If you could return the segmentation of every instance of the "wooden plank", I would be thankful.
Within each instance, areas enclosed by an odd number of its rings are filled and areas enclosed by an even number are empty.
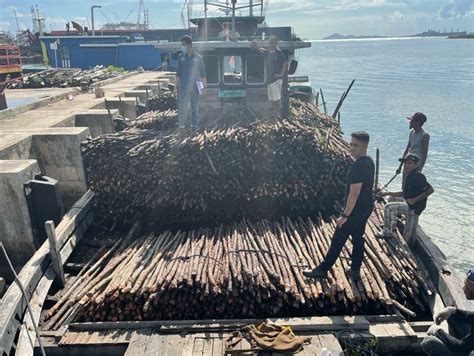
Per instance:
[[[125,356],[129,356],[144,355],[147,346],[149,341],[152,330],[150,329],[142,329],[134,332],[134,333],[129,343],[129,345],[125,353]]]
[[[197,337],[195,338],[194,339],[194,344],[192,352],[190,355],[195,356],[201,356],[203,355],[204,347],[204,338],[202,337]]]
[[[66,283],[66,280],[64,272],[62,259],[60,255],[57,237],[56,238],[54,222],[51,220],[47,220],[44,224],[45,229],[48,239],[50,249],[51,261],[54,270],[58,278],[61,287],[64,287]]]
[[[29,313],[26,313],[20,332],[19,338],[17,343],[16,354],[24,356],[33,355],[34,349],[31,344],[28,332],[33,342],[36,338],[34,325],[38,326],[39,321],[44,301],[55,277],[55,273],[52,267],[49,267],[45,273],[45,274],[38,284],[38,286],[35,290],[30,301],[30,306],[34,320],[33,322]]]
[[[290,326],[295,331],[308,331],[312,330],[316,331],[337,330],[351,329],[354,330],[369,330],[369,323],[364,316],[332,316],[330,317],[319,317],[297,318],[289,318],[267,319],[267,323],[272,323],[280,325]]]
[[[214,337],[213,344],[212,355],[220,356],[224,355],[224,346],[225,340],[223,334],[221,334]]]
[[[194,338],[188,335],[185,338],[183,350],[181,355],[183,356],[187,356],[192,355],[193,350],[194,346]]]
[[[186,336],[184,335],[172,335],[168,336],[166,348],[167,352],[166,355],[169,356],[181,356],[186,343]]]
[[[393,322],[391,323],[386,323],[370,324],[370,332],[377,337],[379,344],[378,350],[381,352],[407,351],[411,349],[413,345],[417,343],[418,336],[411,328],[407,322]]]
[[[205,339],[204,337],[204,344],[203,351],[202,355],[205,356],[209,355],[213,355],[212,353],[213,347],[213,343],[214,339],[210,337],[206,337]]]
[[[9,288],[3,297],[0,301],[0,354],[4,353],[9,354],[20,325],[18,321],[23,319],[26,305],[23,301],[23,297],[20,289],[15,282]],[[49,252],[49,243],[45,242],[25,265],[19,274],[19,279],[24,287],[28,300],[30,300],[32,294],[43,275],[43,271],[47,270],[51,260]],[[85,196],[79,200],[82,205],[91,205],[92,199],[95,194],[89,191]],[[64,234],[60,234],[56,231],[59,249],[63,246],[69,237]],[[75,212],[76,216],[81,212],[76,209]],[[57,227],[61,227],[61,222]]]
[[[76,323],[71,323],[69,327],[70,330],[89,330],[112,329],[137,329],[150,328],[157,329],[168,332],[168,333],[173,332],[177,333],[187,331],[198,332],[214,330],[216,331],[229,330],[234,330],[246,325],[256,323],[261,323],[262,319],[216,319],[214,320],[185,320],[163,321],[140,321],[118,322],[98,322]]]
[[[151,334],[150,339],[149,341],[144,355],[165,356],[166,354],[166,350],[167,340],[168,336],[163,334],[158,334],[154,333],[156,334]]]
[[[322,346],[321,345],[319,337],[317,335],[311,337],[311,341],[310,343],[305,345],[303,351],[304,349],[304,354],[308,356],[315,355],[320,355],[321,353]]]
[[[60,252],[62,260],[66,262],[79,242],[82,238],[84,234],[82,231],[84,229],[88,229],[91,224],[86,222],[84,219],[82,222],[81,220],[81,226],[84,227],[80,229],[76,229],[75,231],[67,240],[63,245]],[[90,211],[87,215],[87,217],[93,217],[94,215],[93,211]]]
[[[343,352],[342,348],[334,334],[318,334],[319,340],[320,340],[320,344],[322,348],[325,347],[329,350],[331,351],[332,355],[337,356],[341,355],[343,356]]]

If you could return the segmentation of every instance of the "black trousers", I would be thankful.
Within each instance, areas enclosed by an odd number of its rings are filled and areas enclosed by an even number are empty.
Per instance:
[[[361,266],[364,254],[364,235],[366,224],[370,214],[366,214],[364,215],[350,215],[343,227],[337,227],[333,235],[329,249],[323,262],[319,266],[322,270],[327,271],[331,268],[341,253],[343,247],[350,236],[352,236],[352,242],[353,246],[352,253],[352,269],[359,270]]]

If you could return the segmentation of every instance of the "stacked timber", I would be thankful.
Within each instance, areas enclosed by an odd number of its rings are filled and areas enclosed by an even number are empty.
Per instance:
[[[177,100],[175,94],[171,92],[167,92],[160,95],[155,96],[148,100],[147,104],[150,111],[158,111],[177,110]]]
[[[133,121],[128,125],[127,130],[150,130],[167,132],[174,130],[178,128],[178,116],[177,111],[169,109],[165,111],[150,111],[140,115],[137,119]]]
[[[352,247],[350,241],[331,270],[327,281],[314,281],[303,276],[302,271],[321,262],[328,249],[335,226],[334,220],[284,218],[279,221],[261,220],[253,223],[246,220],[225,226],[187,231],[174,231],[152,232],[134,240],[129,238],[119,240],[113,248],[66,289],[57,304],[44,315],[47,328],[54,329],[61,326],[61,319],[71,318],[81,321],[107,321],[254,318],[368,313],[391,313],[396,303],[418,312],[424,310],[420,293],[427,290],[424,277],[400,234],[390,240],[377,239],[374,234],[382,220],[383,206],[378,204],[367,225],[365,249],[366,253],[361,272],[361,281],[355,282],[346,274]]]
[[[278,219],[283,216],[296,217],[317,216],[321,214],[326,217],[339,212],[343,202],[345,180],[352,161],[348,148],[337,125],[330,125],[330,121],[308,116],[295,116],[288,120],[273,122],[264,121],[249,126],[200,132],[189,137],[152,131],[128,131],[99,137],[87,142],[82,149],[89,187],[95,192],[99,219],[103,223],[118,224],[129,226],[138,220],[146,218],[161,226],[200,227],[238,221],[244,218],[257,219]]]
[[[94,83],[122,75],[124,71],[112,70],[102,66],[97,66],[91,69],[86,70],[67,68],[56,68],[50,69],[37,73],[33,73],[23,76],[22,81],[17,81],[7,84],[7,89],[50,88],[54,87],[58,88],[79,87],[89,86]]]

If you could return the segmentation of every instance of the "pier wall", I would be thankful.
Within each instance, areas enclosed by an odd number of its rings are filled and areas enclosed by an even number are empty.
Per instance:
[[[14,110],[0,111],[0,237],[15,265],[19,268],[32,256],[37,247],[23,187],[23,183],[34,178],[35,174],[41,173],[57,180],[62,201],[66,211],[88,190],[80,146],[87,139],[114,132],[114,119],[120,114],[135,120],[137,111],[137,102],[148,101],[147,90],[150,96],[158,92],[158,80],[166,73],[156,72],[135,73],[125,74],[122,79],[107,80],[102,87],[99,82],[94,85],[103,89],[106,96],[100,98],[91,93],[78,94],[72,98],[65,96],[63,91],[46,90],[47,95],[54,96],[54,100],[44,99],[39,88],[35,95],[42,98],[39,103],[32,103]],[[27,97],[33,94],[27,90],[18,89],[8,91],[7,96]],[[0,276],[6,276],[9,281],[12,277],[6,273],[6,261],[0,258]]]

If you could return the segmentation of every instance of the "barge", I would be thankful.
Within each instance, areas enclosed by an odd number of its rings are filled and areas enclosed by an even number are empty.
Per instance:
[[[420,280],[425,280],[426,289],[420,293],[425,312],[415,316],[411,310],[388,300],[383,313],[330,314],[310,313],[299,315],[259,315],[253,318],[235,317],[231,319],[195,319],[119,320],[87,321],[77,315],[82,306],[82,298],[58,318],[54,328],[44,318],[62,300],[66,302],[75,299],[68,292],[74,284],[122,241],[138,241],[144,226],[139,221],[124,232],[100,228],[101,215],[98,211],[96,201],[101,192],[87,190],[84,166],[78,143],[92,133],[93,138],[112,133],[113,128],[98,123],[110,122],[111,116],[120,113],[130,116],[136,108],[138,100],[146,102],[149,90],[158,92],[172,78],[172,74],[137,73],[114,84],[96,84],[110,94],[120,92],[120,97],[114,101],[111,96],[101,99],[89,94],[78,95],[74,104],[95,102],[83,115],[75,113],[56,121],[52,126],[67,126],[62,128],[45,127],[32,139],[34,128],[27,133],[17,129],[3,130],[11,137],[8,143],[2,142],[0,153],[2,170],[17,179],[25,179],[28,166],[32,172],[39,168],[32,158],[44,160],[44,172],[58,179],[66,212],[55,225],[50,220],[44,224],[47,240],[35,240],[26,245],[31,254],[0,302],[0,353],[5,354],[28,355],[39,354],[112,355],[225,355],[225,339],[233,332],[246,325],[264,322],[290,326],[296,335],[310,337],[301,354],[318,355],[325,349],[331,350],[333,355],[351,349],[348,345],[358,340],[366,348],[380,353],[407,354],[420,352],[419,344],[433,321],[433,314],[447,306],[452,305],[464,310],[474,311],[474,304],[465,299],[462,288],[462,282],[443,254],[418,225],[414,246],[408,247],[400,237],[393,246],[411,259]],[[268,116],[269,104],[265,97],[266,80],[264,60],[261,70],[261,82],[249,83],[249,57],[258,55],[251,52],[249,42],[211,41],[196,41],[196,47],[203,52],[215,81],[209,81],[209,89],[200,102],[200,119],[204,126],[212,122],[212,118],[218,115],[235,128],[234,118],[245,118],[250,127],[257,120]],[[233,63],[241,63],[239,83],[231,83],[225,73],[229,57],[234,57]],[[7,230],[10,255],[21,255],[13,240],[22,233],[19,228],[22,222],[10,215],[9,219],[16,222],[14,234]],[[76,135],[73,140],[58,139],[64,149],[58,148],[54,155],[49,155],[50,140],[37,137]],[[310,45],[302,41],[281,41],[280,46],[291,57],[295,49]],[[329,137],[331,130],[337,130],[338,123],[326,115],[317,114],[326,127]],[[244,339],[232,353],[249,354],[251,346]],[[311,107],[299,104],[299,112],[311,114]],[[179,43],[161,44],[170,50],[178,49]],[[34,156],[29,156],[23,148],[30,142]],[[9,116],[11,123],[20,118]],[[129,93],[133,100],[127,100],[125,93]],[[29,219],[22,228],[27,231]],[[21,164],[25,173],[19,175]],[[189,303],[190,308],[200,300]],[[404,223],[398,222],[402,231]],[[374,244],[385,244],[373,240]],[[24,199],[18,193],[18,200]],[[71,166],[71,156],[75,163]]]

